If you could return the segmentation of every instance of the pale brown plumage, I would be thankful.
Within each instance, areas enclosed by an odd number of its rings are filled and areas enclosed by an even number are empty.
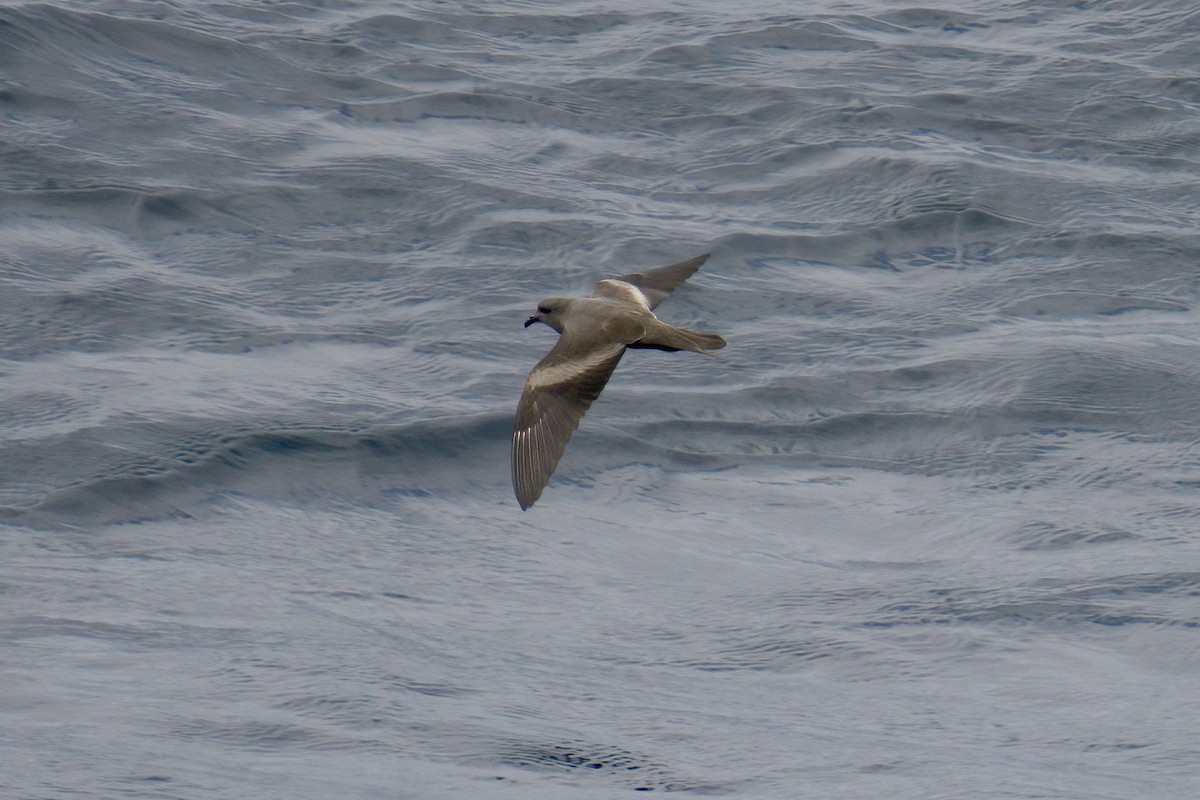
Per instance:
[[[662,322],[651,312],[678,286],[697,271],[709,257],[709,253],[680,263],[598,282],[591,296],[583,298],[550,298],[542,301],[525,326],[541,321],[561,333],[553,349],[530,372],[517,408],[512,449],[512,474],[514,491],[522,509],[527,509],[539,498],[583,415],[598,396],[627,348],[651,348],[669,351],[688,350],[699,352],[723,348],[727,343],[720,336],[673,327]]]

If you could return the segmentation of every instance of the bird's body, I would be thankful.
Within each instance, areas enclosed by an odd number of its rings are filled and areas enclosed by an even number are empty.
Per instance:
[[[674,265],[599,281],[591,296],[579,298],[549,298],[538,304],[538,312],[526,320],[525,327],[541,321],[561,334],[553,349],[529,373],[517,410],[512,449],[513,487],[522,509],[528,509],[540,496],[579,421],[604,387],[627,347],[702,352],[726,346],[721,336],[673,327],[656,318],[652,310],[707,260],[708,254]]]

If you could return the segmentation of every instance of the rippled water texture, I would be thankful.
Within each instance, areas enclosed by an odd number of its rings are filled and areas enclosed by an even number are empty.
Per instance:
[[[1200,15],[1193,2],[727,3],[96,2],[6,3],[0,10],[0,605],[0,794],[17,798],[616,798],[638,791],[755,798],[1194,798],[1200,751],[1200,423],[1199,285]],[[710,262],[658,310],[666,321],[726,336],[720,356],[631,352],[587,417],[539,504],[522,514],[508,484],[508,436],[521,382],[555,335],[520,325],[543,296],[584,292],[598,279],[711,251]]]

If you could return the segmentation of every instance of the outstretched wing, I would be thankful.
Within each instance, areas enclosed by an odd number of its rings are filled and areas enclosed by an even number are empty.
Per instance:
[[[636,288],[645,299],[645,304],[652,310],[668,297],[673,290],[690,277],[707,261],[711,254],[705,254],[695,258],[672,265],[637,273],[626,274],[597,283],[594,294],[598,296],[606,296],[632,300],[629,290],[615,282],[621,282]]]
[[[626,349],[624,343],[585,341],[583,337],[564,332],[550,353],[537,364],[528,376],[516,413],[511,456],[513,485],[516,496],[523,510],[528,508],[540,497],[581,418],[601,392]]]

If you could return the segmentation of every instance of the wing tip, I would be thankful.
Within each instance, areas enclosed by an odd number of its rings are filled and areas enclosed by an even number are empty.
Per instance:
[[[522,511],[526,511],[534,505],[540,497],[543,488],[536,488],[532,486],[523,486],[518,484],[514,484],[514,493],[518,503]]]
[[[531,428],[514,430],[511,454],[512,484],[515,496],[522,511],[528,510],[539,498],[548,482],[549,474],[544,481],[539,479],[537,461],[528,438]]]

